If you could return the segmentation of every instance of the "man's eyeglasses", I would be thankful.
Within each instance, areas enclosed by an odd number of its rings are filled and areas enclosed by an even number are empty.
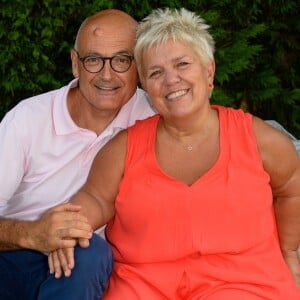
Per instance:
[[[74,49],[76,52],[79,59],[82,63],[85,70],[91,73],[97,73],[101,71],[104,67],[106,60],[109,60],[110,65],[112,69],[116,72],[121,73],[128,71],[131,66],[132,62],[134,58],[133,56],[124,54],[117,55],[110,57],[103,57],[95,55],[89,55],[82,57],[81,58],[78,52],[78,51]]]

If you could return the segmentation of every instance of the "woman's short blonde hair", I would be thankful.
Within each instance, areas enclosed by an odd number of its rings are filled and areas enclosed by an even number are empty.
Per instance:
[[[166,8],[164,9],[157,9],[155,10],[141,21],[138,27],[136,37],[137,39],[134,54],[140,76],[142,76],[142,57],[144,50],[145,50],[155,45],[159,45],[164,43],[171,39],[185,43],[191,46],[204,64],[214,60],[215,43],[213,38],[208,31],[209,27],[202,18],[194,13],[182,8],[179,10]]]

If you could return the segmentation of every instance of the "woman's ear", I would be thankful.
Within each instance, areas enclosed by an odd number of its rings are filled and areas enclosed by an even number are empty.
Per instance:
[[[214,79],[215,71],[215,63],[213,60],[209,62],[207,67],[208,77],[208,82],[213,83]]]

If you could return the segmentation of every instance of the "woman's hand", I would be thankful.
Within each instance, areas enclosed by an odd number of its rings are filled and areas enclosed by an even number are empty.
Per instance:
[[[55,278],[59,279],[62,275],[63,272],[65,277],[67,277],[71,276],[72,269],[75,267],[74,252],[74,247],[73,247],[71,248],[58,249],[51,252],[48,256],[48,262],[50,273],[50,274],[54,274]]]
[[[286,251],[282,251],[283,256],[285,261],[291,272],[293,277],[296,282],[296,283],[300,288],[300,262],[299,255],[298,251],[294,250],[288,250]]]
[[[64,276],[67,277],[71,276],[72,269],[75,267],[74,250],[75,250],[74,246],[69,248],[64,248],[55,250],[49,253],[48,258],[48,262],[50,274],[54,274],[55,278],[59,279],[62,275],[64,272]],[[78,239],[77,242],[78,243],[80,247],[85,248],[89,247],[89,239]]]

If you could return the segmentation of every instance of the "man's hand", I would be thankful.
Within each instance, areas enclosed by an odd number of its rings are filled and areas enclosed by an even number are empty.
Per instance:
[[[55,207],[46,212],[39,220],[33,222],[31,230],[24,234],[24,239],[29,240],[29,248],[44,252],[50,252],[57,249],[68,248],[74,248],[79,239],[83,245],[88,243],[88,241],[92,236],[93,231],[86,217],[82,215],[80,206],[71,204],[63,204]]]

